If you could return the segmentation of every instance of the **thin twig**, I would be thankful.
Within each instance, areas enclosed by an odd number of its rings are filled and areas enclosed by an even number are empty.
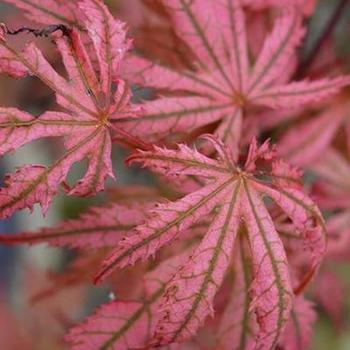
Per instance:
[[[71,31],[71,29],[65,25],[61,24],[53,25],[49,25],[41,29],[35,29],[27,27],[22,27],[16,30],[10,30],[5,24],[1,24],[1,27],[7,35],[16,35],[22,33],[28,33],[32,34],[36,37],[47,37],[55,32],[60,31],[61,31],[63,36],[65,36],[70,37]]]

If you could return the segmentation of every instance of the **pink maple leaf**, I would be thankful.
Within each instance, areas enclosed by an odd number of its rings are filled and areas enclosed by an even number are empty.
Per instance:
[[[349,259],[350,255],[349,243],[350,241],[350,212],[349,208],[350,202],[350,181],[349,179],[350,165],[347,159],[339,152],[330,147],[323,155],[321,159],[313,164],[311,168],[319,178],[314,185],[314,196],[322,209],[335,212],[326,222],[329,239],[328,254],[334,260],[345,259]]]
[[[223,349],[244,350],[253,350],[255,345],[256,325],[253,316],[250,312],[249,307],[250,303],[249,288],[251,282],[250,263],[248,256],[248,252],[241,239],[238,249],[235,250],[234,257],[234,276],[231,294],[229,301],[221,318],[217,338],[218,338],[218,342]]]
[[[144,278],[146,293],[146,297],[143,302],[121,301],[117,300],[102,306],[96,313],[85,320],[85,322],[72,328],[69,333],[65,338],[71,345],[71,350],[85,350],[106,349],[110,348],[119,350],[136,349],[147,345],[148,341],[152,338],[158,318],[159,313],[157,312],[161,298],[167,283],[177,268],[188,257],[189,249],[181,254],[166,260],[159,264],[157,268],[152,271],[147,273]]]
[[[167,286],[163,300],[162,317],[157,329],[157,337],[159,345],[182,341],[194,335],[207,316],[213,313],[213,299],[219,289],[229,263],[237,233],[242,224],[246,227],[253,265],[253,281],[251,287],[252,302],[249,307],[256,312],[259,325],[258,340],[258,348],[272,348],[277,342],[287,320],[292,306],[293,295],[286,256],[283,246],[263,198],[268,197],[275,201],[290,218],[305,241],[305,246],[311,251],[311,274],[316,270],[325,252],[325,237],[322,218],[315,204],[298,188],[289,184],[294,178],[286,180],[286,164],[281,170],[274,158],[267,142],[259,147],[252,141],[245,164],[242,168],[233,160],[233,156],[228,149],[219,142],[209,138],[219,154],[219,160],[212,159],[184,145],[180,145],[178,151],[154,147],[154,151],[140,151],[131,156],[130,162],[139,162],[156,172],[174,176],[187,175],[197,176],[203,180],[204,186],[198,190],[185,196],[177,201],[159,205],[153,212],[153,216],[143,225],[138,226],[135,233],[125,238],[106,260],[96,278],[97,282],[106,277],[116,267],[121,268],[154,255],[156,251],[182,235],[192,225],[203,220],[210,214],[214,215],[207,232],[186,263],[180,267]],[[271,170],[263,171],[255,164],[259,160],[270,165]]]
[[[118,76],[119,65],[130,45],[130,41],[126,39],[125,25],[112,17],[103,3],[97,0],[85,0],[78,3],[80,9],[85,15],[82,23],[90,36],[98,61],[98,70],[94,69],[90,58],[78,32],[74,29],[54,39],[62,58],[68,75],[68,79],[62,77],[54,70],[34,43],[28,44],[22,52],[17,51],[4,40],[0,41],[0,70],[17,76],[34,75],[55,92],[57,101],[64,111],[48,111],[37,117],[14,108],[0,107],[0,156],[10,152],[36,139],[47,137],[64,137],[64,154],[48,167],[37,165],[25,165],[5,178],[5,187],[0,190],[0,218],[8,217],[17,209],[32,208],[35,203],[40,203],[45,213],[59,185],[64,182],[70,169],[74,163],[87,158],[88,164],[86,174],[72,187],[64,186],[69,195],[87,196],[103,189],[106,176],[114,178],[111,160],[111,134],[116,132],[125,136],[121,129],[113,129],[112,120],[128,117],[134,117],[137,110],[129,104],[130,94],[128,87]]]
[[[106,206],[91,208],[77,219],[68,220],[61,223],[56,227],[42,229],[37,232],[25,232],[14,235],[4,234],[0,234],[0,242],[3,244],[21,244],[26,243],[30,244],[47,243],[52,246],[66,246],[72,248],[98,248],[102,247],[115,246],[123,236],[127,235],[132,229],[145,220],[147,211],[150,205],[136,205],[130,206],[118,204],[111,204]]]
[[[284,134],[279,142],[279,148],[280,156],[295,164],[301,166],[305,166],[320,159],[324,154],[329,146],[335,138],[340,129],[344,130],[346,137],[347,147],[350,151],[350,123],[348,118],[349,110],[349,105],[348,98],[345,94],[335,99],[332,103],[314,117],[306,121],[296,125]]]
[[[247,38],[245,13],[239,0],[202,1],[164,0],[163,4],[168,7],[176,33],[191,47],[196,58],[195,63],[196,71],[172,69],[140,57],[132,56],[125,62],[125,76],[134,82],[152,87],[161,94],[165,91],[167,96],[145,103],[146,115],[138,120],[124,119],[117,122],[128,127],[136,133],[148,134],[158,139],[175,132],[185,133],[190,130],[214,123],[218,123],[215,134],[237,153],[238,145],[242,132],[242,121],[249,112],[258,108],[287,109],[300,107],[333,95],[343,86],[349,84],[349,77],[342,77],[312,81],[306,80],[288,83],[289,72],[285,69],[295,58],[295,50],[304,35],[301,13],[293,6],[286,6],[276,19],[272,30],[266,38],[258,56],[254,58],[252,64],[249,55],[249,43]]]

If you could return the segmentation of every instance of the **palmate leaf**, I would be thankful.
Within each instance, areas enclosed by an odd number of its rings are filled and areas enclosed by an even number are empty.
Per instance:
[[[158,312],[159,304],[167,282],[180,264],[188,257],[190,249],[179,255],[160,263],[156,269],[146,274],[144,277],[146,292],[146,297],[144,302],[119,301],[117,300],[102,306],[95,314],[91,316],[82,324],[74,327],[65,338],[71,345],[71,350],[78,350],[113,349],[124,350],[140,348],[147,345],[153,334],[158,318]]]
[[[98,248],[111,246],[115,246],[123,236],[127,235],[132,229],[145,220],[145,214],[150,205],[131,205],[111,204],[107,206],[91,208],[77,219],[64,221],[54,228],[44,228],[37,232],[25,232],[14,235],[4,234],[0,234],[0,243],[5,244],[21,244],[26,243],[30,244],[47,243],[53,246],[64,246],[72,248]]]
[[[193,50],[197,58],[195,64],[197,71],[175,70],[133,55],[127,60],[124,68],[125,76],[134,82],[152,87],[161,94],[166,90],[167,96],[145,103],[146,115],[138,120],[123,119],[117,122],[126,125],[136,133],[148,133],[154,137],[161,138],[172,132],[183,132],[217,122],[216,134],[236,152],[242,129],[242,119],[253,107],[284,108],[296,108],[322,99],[335,93],[343,86],[349,83],[349,77],[340,77],[309,82],[305,81],[285,83],[286,68],[294,58],[295,50],[304,34],[301,22],[302,16],[294,6],[286,6],[276,19],[272,30],[266,38],[259,55],[250,64],[245,16],[240,0],[207,0],[203,1],[173,0],[165,0],[161,3],[167,6],[172,17],[175,31]]]
[[[66,189],[69,194],[83,196],[94,194],[104,188],[104,181],[107,176],[114,177],[111,162],[111,133],[119,131],[112,128],[111,120],[135,115],[136,110],[129,103],[130,94],[127,85],[117,77],[120,62],[130,45],[124,29],[124,24],[113,19],[104,4],[97,0],[85,0],[77,4],[86,16],[83,24],[87,28],[95,49],[99,64],[98,72],[95,71],[78,32],[73,29],[69,35],[63,35],[54,38],[69,77],[65,79],[57,73],[47,61],[34,43],[28,44],[22,52],[15,50],[4,40],[0,42],[0,71],[11,74],[15,73],[19,76],[34,75],[55,92],[58,103],[66,112],[46,112],[39,117],[35,117],[14,108],[0,108],[0,156],[10,152],[36,139],[47,137],[64,137],[65,153],[49,167],[38,165],[27,165],[20,168],[14,173],[5,177],[5,187],[0,190],[0,218],[8,217],[17,209],[32,208],[35,203],[40,203],[45,213],[59,185],[64,182],[73,163],[87,159],[88,165],[85,175],[71,188]]]
[[[245,248],[240,240],[239,248],[235,250],[234,257],[234,267],[235,265],[233,285],[229,301],[221,319],[217,337],[219,346],[218,348],[237,350],[250,350],[254,349],[255,343],[254,334],[255,336],[256,328],[252,315],[249,311],[250,299],[249,295],[250,273],[249,262],[247,258]]]
[[[233,160],[232,154],[220,143],[210,138],[220,157],[217,161],[183,145],[176,151],[156,147],[153,152],[141,151],[131,156],[130,160],[139,162],[156,172],[174,176],[193,175],[202,178],[205,184],[202,188],[185,196],[178,201],[160,205],[154,210],[153,217],[136,228],[136,233],[125,238],[106,260],[96,278],[98,282],[108,275],[114,268],[126,266],[154,255],[156,251],[173,240],[180,237],[187,228],[213,213],[214,217],[206,234],[189,259],[176,273],[168,284],[163,298],[162,317],[156,331],[156,343],[162,345],[185,340],[194,335],[207,316],[213,313],[213,299],[221,284],[230,259],[239,226],[244,224],[251,254],[253,281],[250,288],[252,301],[250,307],[256,313],[259,326],[258,339],[258,349],[272,349],[276,344],[289,316],[293,300],[293,295],[286,256],[283,245],[264,202],[264,196],[270,197],[289,217],[304,239],[305,246],[311,252],[311,263],[308,278],[317,268],[325,252],[325,236],[322,217],[314,203],[294,185],[295,179],[286,177],[286,164],[270,160],[273,156],[267,142],[258,148],[256,142],[252,142],[244,167],[240,168]],[[271,171],[264,173],[255,166],[257,159],[264,160],[271,165]]]

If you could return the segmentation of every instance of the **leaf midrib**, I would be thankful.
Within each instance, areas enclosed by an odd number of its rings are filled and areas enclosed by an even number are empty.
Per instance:
[[[60,158],[56,161],[48,168],[43,171],[38,177],[31,181],[30,185],[23,190],[16,196],[12,198],[12,200],[0,206],[0,212],[10,207],[21,200],[26,197],[35,190],[35,189],[42,181],[45,178],[62,162],[81,147],[90,141],[96,136],[100,133],[102,126],[100,126],[93,132],[77,144],[71,148]]]
[[[235,186],[230,204],[227,215],[218,240],[215,248],[213,257],[211,259],[202,284],[189,312],[188,312],[184,321],[179,328],[174,334],[171,342],[175,342],[177,337],[179,336],[188,323],[192,318],[196,311],[199,305],[202,300],[209,285],[212,280],[212,276],[217,264],[222,248],[225,239],[227,234],[228,228],[229,223],[232,218],[232,214],[237,203],[237,199],[241,185],[239,181]]]
[[[148,245],[151,242],[159,237],[165,232],[174,226],[178,224],[187,217],[204,205],[211,199],[219,193],[234,180],[237,176],[233,176],[226,181],[221,184],[212,192],[209,195],[202,199],[188,210],[162,228],[154,231],[157,231],[151,235],[140,242],[134,245],[126,250],[103,269],[102,269],[98,275],[101,276],[105,275],[107,272],[111,270],[117,265],[126,257],[133,254],[136,251],[144,246]]]
[[[113,346],[115,342],[116,341],[129,329],[130,329],[135,322],[142,316],[144,312],[146,312],[153,303],[157,301],[163,293],[164,291],[164,286],[160,287],[157,291],[153,293],[149,300],[144,303],[125,323],[121,328],[112,335],[110,339],[107,340],[104,344],[99,347],[99,350],[106,350]]]
[[[283,313],[285,309],[284,295],[288,292],[284,289],[282,280],[274,255],[267,239],[264,227],[262,225],[253,203],[249,187],[246,180],[243,180],[245,190],[249,203],[251,209],[258,227],[265,249],[268,255],[271,266],[274,274],[276,286],[278,293],[278,316],[276,333],[274,337],[273,344],[270,348],[274,348],[278,340],[284,320]]]
[[[69,95],[65,93],[56,86],[48,79],[44,75],[40,74],[36,68],[28,61],[24,57],[17,53],[17,51],[13,49],[4,42],[0,40],[0,45],[4,46],[8,50],[16,57],[17,61],[21,63],[32,73],[46,84],[51,90],[55,92],[66,100],[74,105],[82,111],[95,118],[98,118],[98,114],[96,112],[92,111],[78,102],[77,100],[73,98]]]

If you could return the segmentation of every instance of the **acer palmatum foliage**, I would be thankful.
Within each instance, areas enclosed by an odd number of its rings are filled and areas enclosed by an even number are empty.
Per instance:
[[[163,138],[170,133],[185,132],[216,122],[217,126],[214,133],[227,144],[231,146],[236,154],[246,119],[254,115],[260,108],[277,109],[286,109],[295,108],[319,101],[334,94],[343,86],[349,84],[349,77],[327,78],[314,81],[290,81],[291,71],[285,68],[289,65],[293,67],[296,51],[305,33],[302,23],[302,15],[290,1],[274,20],[273,28],[268,32],[261,50],[256,57],[250,57],[250,44],[246,26],[245,12],[239,0],[197,1],[166,0],[162,2],[169,11],[177,34],[192,48],[195,58],[195,70],[177,70],[137,56],[131,56],[125,61],[124,74],[133,82],[154,88],[160,95],[165,94],[166,96],[144,104],[146,115],[136,120],[124,119],[116,122],[138,134],[148,133],[152,137]]]
[[[140,151],[129,158],[129,162],[140,162],[153,171],[176,177],[182,175],[195,176],[201,178],[204,184],[202,188],[187,195],[177,201],[159,205],[153,212],[153,217],[135,229],[135,233],[122,240],[114,252],[105,260],[101,271],[96,278],[100,280],[110,273],[115,267],[121,268],[152,256],[163,246],[180,237],[183,232],[204,218],[213,213],[214,217],[202,241],[175,274],[167,287],[164,295],[160,321],[155,331],[156,342],[163,345],[188,339],[193,336],[208,316],[213,314],[213,300],[221,285],[230,262],[237,235],[242,235],[241,226],[245,226],[253,267],[253,282],[250,288],[252,300],[250,308],[255,310],[259,327],[257,342],[259,348],[273,348],[277,343],[289,316],[293,299],[292,285],[287,260],[282,241],[277,232],[263,198],[268,197],[277,203],[288,216],[302,237],[311,254],[310,270],[308,274],[313,273],[318,266],[325,252],[325,235],[323,220],[317,207],[300,189],[298,173],[283,162],[274,160],[274,154],[267,141],[258,148],[256,141],[252,141],[244,166],[239,167],[228,147],[209,137],[218,154],[218,159],[214,160],[182,144],[176,151],[157,147],[152,151]],[[267,170],[258,169],[256,163],[260,160],[266,161]]]
[[[106,177],[114,178],[112,144],[126,145],[132,152],[125,163],[142,165],[157,178],[157,189],[119,185],[111,189],[105,204],[88,209],[77,218],[62,221],[57,226],[13,235],[0,234],[0,244],[47,244],[76,250],[74,257],[63,272],[50,272],[48,284],[31,296],[35,304],[57,297],[65,290],[78,292],[90,284],[95,271],[95,282],[108,281],[112,299],[81,323],[72,327],[64,339],[72,350],[125,349],[304,350],[309,346],[316,317],[315,304],[321,305],[339,329],[343,324],[344,286],[332,269],[336,262],[350,262],[350,194],[348,154],[350,141],[348,90],[338,91],[350,84],[350,76],[337,64],[311,80],[299,72],[307,72],[306,60],[298,62],[298,54],[307,30],[306,22],[316,9],[315,0],[200,0],[140,0],[126,4],[127,10],[148,9],[142,13],[126,14],[133,33],[142,33],[132,49],[132,40],[127,37],[126,24],[114,18],[103,0],[5,0],[16,7],[36,25],[14,28],[0,22],[0,73],[19,79],[34,77],[56,95],[54,107],[38,116],[16,107],[0,106],[0,155],[4,156],[37,139],[62,138],[61,153],[49,166],[28,163],[5,177],[0,192],[0,218],[5,218],[22,209],[41,205],[44,214],[61,186],[68,195],[91,196],[104,189]],[[86,160],[86,173],[72,186],[68,176],[74,164]],[[64,66],[45,56],[36,37],[42,37]],[[6,339],[6,344],[21,344],[37,350],[33,335],[23,342]],[[308,180],[306,190],[303,185],[303,169],[316,175]],[[57,346],[58,339],[51,333],[44,346]],[[330,34],[326,31],[315,46],[316,51]],[[317,285],[308,290],[309,301],[303,292],[314,279]],[[19,46],[15,36],[23,36],[28,43]],[[64,325],[72,323],[56,310]],[[272,147],[269,141],[257,143],[270,137],[277,145]],[[325,223],[318,206],[328,215]],[[22,332],[13,321],[14,334]],[[304,167],[300,171],[285,161]],[[71,300],[80,306],[84,298]],[[331,32],[334,19],[327,28]]]
[[[98,62],[98,70],[94,69],[91,59],[77,31],[73,28],[68,34],[53,38],[60,52],[68,75],[68,79],[63,78],[54,70],[34,43],[30,43],[21,51],[15,50],[7,40],[0,41],[0,71],[18,77],[30,75],[35,76],[55,92],[58,104],[67,112],[49,111],[37,117],[14,108],[1,107],[0,112],[0,154],[4,155],[36,139],[47,137],[64,137],[64,154],[48,167],[40,165],[25,165],[6,177],[4,182],[6,186],[0,190],[0,218],[12,215],[17,209],[32,208],[35,203],[40,203],[45,213],[59,185],[64,183],[73,164],[84,159],[88,159],[88,167],[85,175],[72,187],[64,186],[68,194],[81,196],[92,195],[104,188],[104,181],[107,176],[114,177],[111,162],[111,136],[119,130],[113,128],[112,120],[136,115],[136,109],[130,105],[130,93],[127,84],[119,78],[118,70],[122,59],[131,44],[126,38],[125,25],[112,17],[103,3],[89,0],[79,3],[79,9],[85,13],[85,17],[81,24],[86,28],[91,39]]]
[[[131,206],[112,203],[108,206],[92,208],[77,219],[65,221],[55,228],[44,228],[38,232],[32,233],[27,232],[15,235],[0,235],[0,242],[8,244],[23,243],[36,244],[46,242],[53,246],[57,246],[75,248],[96,248],[113,246],[132,229],[137,225],[143,222],[147,209],[151,205],[135,205]]]

